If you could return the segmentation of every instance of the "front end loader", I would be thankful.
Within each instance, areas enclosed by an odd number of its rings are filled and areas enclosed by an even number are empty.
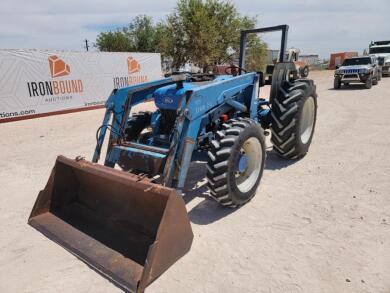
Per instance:
[[[280,157],[291,159],[304,157],[308,150],[314,133],[317,107],[315,86],[311,80],[299,79],[293,63],[284,62],[288,25],[241,31],[240,64],[231,69],[234,74],[219,75],[207,74],[177,74],[163,79],[114,90],[106,102],[106,112],[102,123],[97,132],[97,142],[91,163],[81,158],[69,159],[59,155],[46,186],[39,194],[28,221],[32,226],[79,258],[125,291],[141,292],[190,249],[193,238],[190,224],[182,197],[189,167],[195,151],[208,153],[207,177],[210,196],[224,206],[234,208],[247,203],[255,195],[262,176],[266,154],[264,137],[267,129],[271,130],[274,150]],[[245,51],[248,34],[282,30],[280,61],[274,67],[272,77],[266,80],[262,72],[245,72]],[[135,105],[153,100],[157,110],[150,112],[133,113],[132,109]],[[272,87],[269,100],[259,98],[260,88],[268,83]],[[98,163],[101,158],[104,140],[108,145],[103,165]]]

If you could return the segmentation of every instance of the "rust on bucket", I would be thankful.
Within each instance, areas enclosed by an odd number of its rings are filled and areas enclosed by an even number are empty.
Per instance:
[[[59,155],[46,186],[39,194],[28,221],[29,224],[82,260],[126,291],[141,292],[151,283],[189,250],[194,239],[184,202],[174,189],[168,188],[152,183],[147,178],[141,179],[135,175],[82,160],[78,162]]]

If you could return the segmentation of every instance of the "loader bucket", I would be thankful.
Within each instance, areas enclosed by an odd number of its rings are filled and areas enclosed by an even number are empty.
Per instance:
[[[175,190],[152,183],[146,179],[141,179],[139,176],[85,161],[78,161],[59,156],[53,169],[45,189],[40,192],[29,218],[28,223],[46,236],[59,244],[124,290],[132,292],[141,292],[190,249],[193,237],[184,202],[177,194]]]

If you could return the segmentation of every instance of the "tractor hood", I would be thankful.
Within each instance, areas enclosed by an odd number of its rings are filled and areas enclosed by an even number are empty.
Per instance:
[[[178,109],[181,100],[187,91],[193,90],[202,86],[208,85],[213,83],[219,81],[232,78],[232,75],[222,75],[214,77],[215,79],[207,81],[203,81],[199,82],[189,81],[184,82],[180,88],[175,84],[165,86],[158,89],[154,92],[153,96],[155,103],[156,107],[163,110],[174,110]]]

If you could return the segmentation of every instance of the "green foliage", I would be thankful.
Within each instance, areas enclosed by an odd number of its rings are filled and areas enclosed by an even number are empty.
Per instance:
[[[171,68],[178,69],[189,61],[190,52],[186,48],[186,38],[183,26],[180,19],[175,17],[175,15],[169,15],[166,21],[162,22],[157,25],[157,36],[159,51],[161,53],[163,61],[168,61]]]
[[[104,32],[100,33],[98,37],[97,36],[96,44],[98,48],[100,51],[111,52],[123,52],[130,51],[131,49],[131,45],[128,40],[124,33],[121,31],[116,31],[114,32],[110,31],[108,32]]]
[[[132,20],[128,26],[114,32],[110,31],[100,33],[97,38],[96,43],[97,46],[100,51],[115,52],[135,51],[140,52],[157,52],[159,48],[158,45],[156,25],[153,25],[151,17],[144,15],[139,15]]]
[[[251,71],[264,71],[267,64],[266,65],[267,57],[266,59],[267,53],[267,47],[266,43],[262,42],[260,38],[258,36],[254,35],[250,35],[247,41],[248,43],[246,50],[245,66],[246,70]]]
[[[178,34],[179,41],[175,38],[171,39],[170,46],[170,52],[164,52],[173,59],[173,66],[177,68],[188,62],[195,64],[205,71],[214,65],[228,62],[232,62],[237,59],[237,54],[230,56],[227,49],[239,52],[240,30],[245,29],[254,28],[256,21],[252,18],[240,16],[234,5],[229,1],[205,0],[179,0],[175,11],[169,15],[166,22],[169,35],[173,35]],[[175,55],[170,53],[175,51]],[[259,43],[261,41],[257,38]]]
[[[176,70],[189,62],[201,68],[205,71],[217,64],[232,63],[236,62],[238,58],[240,35],[240,30],[254,28],[256,23],[255,19],[240,15],[235,7],[230,1],[216,0],[178,0],[176,8],[165,20],[157,24],[153,24],[151,17],[141,15],[132,20],[128,26],[115,32],[103,32],[98,36],[96,44],[100,51],[127,51],[150,52],[160,52],[164,61],[168,62]],[[263,69],[266,53],[266,45],[258,36],[251,36],[248,41],[246,65],[248,69]],[[230,51],[237,52],[229,56]]]
[[[141,15],[136,17],[135,18],[124,31],[129,40],[132,45],[132,51],[151,52],[156,52],[157,50],[156,29],[152,22],[152,18],[145,15]]]

